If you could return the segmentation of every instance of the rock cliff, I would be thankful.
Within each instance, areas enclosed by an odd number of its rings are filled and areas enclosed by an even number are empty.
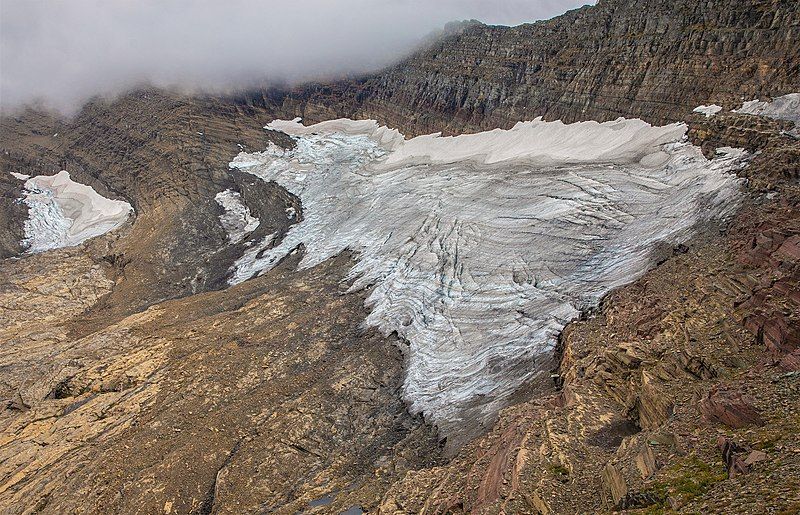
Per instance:
[[[449,34],[390,69],[361,80],[302,87],[292,91],[261,91],[242,96],[241,102],[271,106],[287,116],[301,115],[310,122],[335,117],[374,118],[409,135],[437,132],[456,133],[508,126],[540,116],[568,121],[592,119],[602,121],[621,117],[636,117],[658,124],[680,121],[701,103],[715,103],[728,108],[738,107],[745,100],[794,92],[800,83],[800,58],[796,47],[800,36],[800,6],[792,0],[716,0],[710,1],[600,0],[596,6],[579,9],[554,19],[515,27],[487,26],[476,22],[452,26]]]

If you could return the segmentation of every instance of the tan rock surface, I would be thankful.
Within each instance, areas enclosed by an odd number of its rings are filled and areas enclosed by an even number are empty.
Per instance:
[[[101,266],[94,263],[89,249],[78,248],[3,263],[3,306],[19,306],[19,312],[4,308],[4,344],[0,350],[5,398],[18,400],[0,413],[0,503],[5,513],[42,512],[205,513],[273,511],[293,514],[315,499],[331,493],[336,497],[327,509],[376,505],[385,486],[408,470],[437,463],[439,450],[435,432],[407,414],[397,392],[401,384],[402,356],[396,342],[358,328],[365,315],[362,295],[341,295],[340,275],[349,265],[345,256],[305,273],[289,273],[289,266],[238,287],[161,304],[85,336],[73,337],[69,329],[81,319],[74,318],[112,287]]]

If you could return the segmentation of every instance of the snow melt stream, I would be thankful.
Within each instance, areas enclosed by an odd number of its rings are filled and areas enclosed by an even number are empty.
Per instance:
[[[729,172],[743,163],[743,152],[729,149],[711,162],[684,140],[685,125],[653,127],[639,120],[566,124],[536,120],[507,129],[454,137],[431,135],[405,140],[401,134],[370,121],[337,120],[306,127],[297,122],[275,122],[268,127],[293,135],[298,146],[285,151],[271,145],[264,153],[239,154],[230,166],[279,184],[302,199],[304,216],[273,249],[270,237],[235,264],[231,283],[241,282],[272,267],[301,243],[307,250],[300,267],[312,267],[348,248],[357,253],[358,262],[350,274],[354,289],[373,287],[366,304],[372,309],[365,323],[387,334],[397,331],[409,344],[404,394],[413,412],[423,412],[446,435],[476,433],[505,405],[516,389],[548,368],[558,333],[585,308],[594,306],[605,293],[640,276],[651,264],[651,250],[658,241],[677,243],[687,239],[696,223],[728,215],[737,205],[738,180]]]

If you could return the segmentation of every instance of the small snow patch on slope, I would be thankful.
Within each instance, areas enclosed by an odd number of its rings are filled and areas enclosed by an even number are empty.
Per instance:
[[[67,170],[52,176],[37,176],[26,180],[22,201],[29,207],[29,217],[24,223],[25,239],[21,242],[28,252],[33,253],[64,247],[75,246],[93,237],[101,235],[122,225],[132,212],[132,206],[126,202],[108,199],[98,194],[93,188],[72,181]]]
[[[228,233],[230,243],[235,244],[240,242],[249,234],[259,227],[260,221],[256,218],[252,216],[249,209],[242,201],[240,193],[231,190],[227,190],[217,194],[215,197],[216,202],[224,209],[224,213],[219,217],[223,226]]]
[[[696,107],[692,112],[702,114],[709,118],[713,116],[722,111],[723,107],[713,104],[711,105],[703,105]]]

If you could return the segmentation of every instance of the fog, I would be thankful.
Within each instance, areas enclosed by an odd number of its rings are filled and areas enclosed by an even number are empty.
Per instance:
[[[478,19],[487,23],[511,25],[548,18],[592,1],[589,0],[173,0],[0,0],[0,107],[7,112],[28,103],[41,103],[69,114],[94,95],[110,96],[143,84],[194,91],[216,92],[256,85],[293,83],[353,75],[381,68],[411,51],[420,41],[452,20]]]

